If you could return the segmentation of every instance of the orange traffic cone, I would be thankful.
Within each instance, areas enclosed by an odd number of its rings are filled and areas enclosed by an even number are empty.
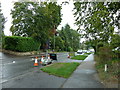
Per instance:
[[[36,57],[35,60],[34,66],[38,66],[38,57]]]

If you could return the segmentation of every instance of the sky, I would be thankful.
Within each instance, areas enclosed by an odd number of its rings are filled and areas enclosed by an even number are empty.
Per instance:
[[[73,0],[57,0],[57,3],[60,4],[64,1],[68,1],[70,3],[65,5],[64,3],[62,6],[61,14],[63,14],[62,17],[62,21],[58,27],[59,31],[61,28],[62,27],[63,27],[67,24],[69,24],[72,29],[77,29],[77,26],[75,26],[74,22],[75,24],[75,19],[73,13],[75,12],[72,11],[74,7],[73,2]],[[20,0],[7,0],[7,2],[6,4],[6,0],[0,0],[1,4],[2,11],[4,15],[4,16],[6,19],[5,27],[4,31],[5,35],[10,36],[11,35],[10,28],[12,24],[11,21],[12,23],[12,18],[10,14],[11,10],[13,7],[14,2],[18,1]]]

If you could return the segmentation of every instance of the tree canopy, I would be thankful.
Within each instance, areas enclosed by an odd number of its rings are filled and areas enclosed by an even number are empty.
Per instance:
[[[0,32],[1,34],[0,35],[4,34],[3,30],[4,28],[5,18],[1,10],[1,3],[0,5]]]
[[[65,47],[66,48],[64,49],[69,51],[69,49],[71,49],[75,51],[79,48],[80,40],[80,36],[78,32],[70,28],[70,27],[67,23],[64,28],[63,26],[61,31],[59,31],[60,36],[64,42]]]
[[[54,2],[53,4],[52,2],[48,3],[47,2],[39,4],[34,2],[16,2],[14,5],[14,7],[11,14],[12,14],[13,22],[12,22],[13,24],[10,29],[13,35],[20,36],[34,37],[34,38],[38,40],[42,43],[45,43],[48,39],[50,36],[50,34],[49,33],[53,30],[51,29],[57,28],[58,24],[59,25],[61,21],[61,15],[60,10],[61,12],[61,6],[58,5]]]
[[[3,43],[4,31],[3,32],[4,28],[5,18],[2,12],[1,11],[1,3],[0,6],[0,47],[1,49],[3,44],[1,43]]]
[[[99,42],[108,43],[110,41],[111,37],[114,32],[114,28],[119,26],[118,23],[117,19],[119,19],[119,14],[117,14],[120,9],[119,4],[120,6],[120,4],[118,1],[117,3],[111,2],[106,2],[108,3],[102,2],[76,2],[74,3],[75,7],[75,12],[74,14],[76,18],[76,23],[78,26],[79,27],[78,30],[80,30],[83,35],[84,38],[90,42],[91,42],[92,45],[95,50],[96,51],[97,51],[98,45]],[[81,26],[85,27],[83,28],[85,29],[81,29]],[[115,6],[116,8],[113,7]]]

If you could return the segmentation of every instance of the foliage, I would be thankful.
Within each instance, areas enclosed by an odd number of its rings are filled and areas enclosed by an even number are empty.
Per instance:
[[[111,40],[110,45],[114,48],[120,47],[120,35],[116,34],[113,34],[111,38]]]
[[[111,59],[112,61],[112,54],[113,56],[112,50],[113,49],[108,46],[104,46],[106,47],[100,47],[99,50],[98,54],[99,58],[100,58],[99,63],[104,64],[110,61]]]
[[[6,36],[5,39],[5,43],[4,48],[7,50],[9,50],[21,52],[34,51],[38,50],[40,46],[40,42],[39,44],[36,40],[32,39],[34,38],[26,37],[12,36]]]
[[[105,66],[105,64],[98,62],[101,60],[99,56],[98,55],[94,55],[96,56],[94,57],[96,61],[96,64],[95,65],[98,72],[99,76],[102,81],[104,81],[104,83],[116,83],[114,82],[118,83],[119,79],[120,72],[119,68],[120,68],[119,62],[120,64],[120,59],[115,59],[107,60],[106,65],[107,63],[107,74],[104,70]]]
[[[42,3],[40,6],[38,3],[32,2],[16,2],[14,5],[14,7],[11,14],[12,14],[13,22],[12,22],[13,24],[10,29],[13,35],[22,36],[32,37],[39,41],[42,45],[49,39],[50,35],[49,33],[60,24],[61,20],[61,16],[60,12],[61,10],[61,6],[58,5],[54,2],[53,4],[52,2],[48,3]]]
[[[116,14],[120,9],[119,4],[120,4],[118,1],[117,3],[111,2],[106,3],[104,2],[76,2],[74,3],[75,7],[75,11],[76,10],[74,14],[76,17],[76,24],[77,24],[79,28],[78,29],[89,42],[91,42],[91,46],[95,49],[96,53],[99,48],[98,45],[99,42],[108,43],[108,42],[111,38],[111,34],[112,35],[114,31],[115,25],[117,26],[117,23],[115,24],[113,23],[117,22],[118,22],[117,19],[119,20],[118,14]],[[85,29],[81,29],[81,26],[85,27],[83,28]],[[116,8],[113,7],[115,6]]]
[[[61,38],[60,36],[55,36],[55,47],[56,51],[64,51],[64,42]],[[54,37],[52,37],[51,40],[51,46],[50,44],[51,49],[54,49]]]
[[[80,40],[79,36],[80,36],[77,31],[74,30],[70,28],[70,27],[67,23],[64,28],[63,26],[61,31],[59,31],[60,36],[64,42],[65,47],[64,50],[67,51],[73,51],[71,50],[76,51],[77,51],[77,50],[79,47]]]
[[[71,58],[72,59],[79,60],[83,60],[88,56],[84,55],[78,55]]]
[[[3,32],[4,27],[5,19],[2,12],[1,11],[1,3],[0,6],[0,49],[1,49],[3,44],[1,44],[5,42],[3,42],[4,36],[4,30]]]
[[[72,63],[55,63],[49,66],[41,68],[41,70],[50,74],[62,77],[67,78],[68,78],[77,67],[79,64],[79,63],[74,62]]]
[[[5,20],[5,16],[4,18],[2,11],[1,10],[1,3],[0,6],[0,23],[1,21],[0,26],[0,31],[2,31],[3,32]]]
[[[67,49],[68,53],[69,52],[73,51],[73,48],[69,47]]]

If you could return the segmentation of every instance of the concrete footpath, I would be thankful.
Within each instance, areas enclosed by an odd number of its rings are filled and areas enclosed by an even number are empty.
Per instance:
[[[95,69],[94,64],[95,64],[93,55],[92,54],[88,56],[78,67],[71,76],[68,80],[67,79],[63,86],[60,87],[65,88],[104,88],[104,87],[101,82],[100,82],[98,77],[97,74],[96,70]]]

